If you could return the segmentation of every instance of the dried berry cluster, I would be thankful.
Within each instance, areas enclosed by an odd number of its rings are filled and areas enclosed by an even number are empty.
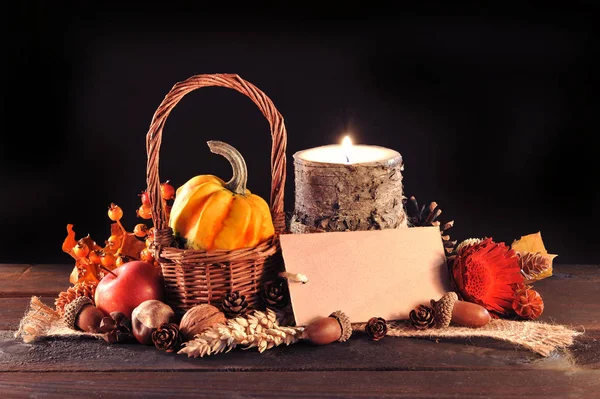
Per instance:
[[[110,228],[110,236],[105,241],[103,246],[94,241],[89,235],[77,240],[72,224],[67,224],[67,236],[62,245],[62,250],[70,255],[75,261],[75,265],[69,279],[72,286],[59,294],[55,301],[56,310],[61,314],[66,305],[81,295],[93,299],[95,286],[106,274],[125,263],[136,260],[140,260],[150,263],[156,263],[150,249],[154,234],[154,227],[149,227],[144,223],[137,223],[131,233],[122,225],[123,209],[112,202],[108,208],[107,215],[112,222]],[[147,220],[151,219],[151,207],[148,193],[144,191],[140,194],[141,204],[136,213],[137,217]],[[169,207],[168,203],[174,198],[175,190],[168,181],[161,184],[161,195],[168,212]]]

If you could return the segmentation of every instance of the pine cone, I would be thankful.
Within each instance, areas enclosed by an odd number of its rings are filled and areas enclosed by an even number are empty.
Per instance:
[[[55,300],[55,306],[56,310],[62,318],[64,315],[64,309],[66,305],[70,303],[74,300],[79,297],[87,297],[91,299],[94,306],[94,296],[97,284],[97,282],[83,281],[70,287],[65,291],[61,292]]]
[[[156,348],[168,352],[173,352],[179,349],[182,342],[182,337],[179,331],[178,325],[173,323],[164,323],[159,326],[152,334],[152,340]]]
[[[518,262],[525,279],[525,283],[531,283],[552,275],[552,262],[549,258],[538,252],[527,252],[523,254],[520,254]]]
[[[292,309],[292,307],[288,304],[287,306],[278,308],[272,308],[276,315],[278,324],[281,326],[296,326],[295,320]]]
[[[378,341],[385,337],[387,330],[387,325],[386,320],[380,317],[373,317],[368,320],[365,329],[365,331],[369,337],[373,341]]]
[[[100,330],[105,334],[104,339],[110,343],[123,343],[131,341],[135,338],[132,332],[132,328],[131,321],[123,312],[111,312],[110,315],[103,318],[100,324]]]
[[[222,307],[223,311],[228,318],[232,318],[243,315],[247,312],[248,306],[245,296],[240,294],[238,290],[234,292],[226,294],[222,302]]]
[[[281,308],[286,306],[288,302],[287,284],[285,280],[279,280],[268,283],[264,286],[263,293],[263,299],[267,307]]]
[[[435,326],[435,313],[434,308],[423,305],[419,305],[409,313],[409,318],[412,325],[419,330],[426,329],[430,328]]]
[[[445,232],[454,225],[454,220],[441,225],[440,221],[436,220],[442,213],[442,211],[436,202],[431,202],[427,208],[425,205],[419,207],[418,203],[414,196],[409,197],[411,198],[404,200],[405,209],[407,216],[409,228],[410,227],[439,226],[443,244],[447,254],[449,255],[454,253],[457,240],[451,241],[450,236]]]

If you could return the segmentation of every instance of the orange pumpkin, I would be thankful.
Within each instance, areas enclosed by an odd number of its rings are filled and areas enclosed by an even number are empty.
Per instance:
[[[273,236],[274,228],[269,207],[265,200],[246,189],[247,171],[244,159],[236,149],[225,143],[218,141],[209,141],[208,144],[212,152],[223,156],[229,160],[233,169],[233,177],[228,183],[213,175],[201,175],[193,177],[178,189],[170,212],[169,225],[177,236],[184,238],[187,248],[203,250],[230,250],[253,247]]]

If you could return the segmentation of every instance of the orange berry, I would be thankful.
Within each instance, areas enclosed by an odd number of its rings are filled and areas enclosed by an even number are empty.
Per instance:
[[[108,217],[113,221],[120,221],[123,215],[123,211],[119,206],[114,204],[112,202],[108,210]]]
[[[89,261],[95,264],[100,264],[101,262],[101,258],[104,253],[104,251],[100,250],[94,250],[89,253]]]
[[[145,248],[141,251],[140,256],[141,260],[149,263],[153,263],[154,262],[154,258],[151,252],[148,248]]]
[[[127,257],[123,256],[118,256],[115,262],[116,267],[119,267],[128,262],[129,260]]]
[[[152,215],[151,208],[149,205],[146,205],[142,204],[138,209],[136,212],[138,217],[145,219],[151,219]]]
[[[79,258],[83,258],[87,257],[90,252],[90,250],[88,246],[84,242],[80,241],[73,247],[73,254]]]
[[[102,257],[101,255],[101,264],[105,267],[109,268],[115,265],[116,260],[114,255],[113,255],[109,253],[105,253]]]
[[[154,240],[155,227],[150,227],[152,228],[149,228],[147,233],[145,243],[147,248],[150,248]]]
[[[148,228],[145,224],[141,223],[135,226],[133,232],[135,235],[136,236],[140,238],[146,237],[148,233]]]
[[[139,196],[141,197],[141,203],[144,205],[151,205],[150,199],[149,195],[147,191],[143,191]]]
[[[164,200],[169,200],[173,199],[175,195],[175,191],[174,187],[170,184],[168,180],[166,182],[162,183],[160,187],[161,191],[161,195]]]
[[[122,241],[121,237],[116,235],[111,235],[106,241],[106,245],[111,251],[115,251],[119,249],[121,245]]]

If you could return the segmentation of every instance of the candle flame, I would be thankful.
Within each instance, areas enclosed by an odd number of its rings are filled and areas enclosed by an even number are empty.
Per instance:
[[[342,141],[342,147],[346,152],[351,149],[352,145],[352,142],[350,137],[346,135]]]
[[[352,142],[349,136],[345,136],[343,140],[342,141],[342,149],[344,153],[346,158],[346,162],[348,163],[350,162],[349,155],[351,151],[352,147]]]

